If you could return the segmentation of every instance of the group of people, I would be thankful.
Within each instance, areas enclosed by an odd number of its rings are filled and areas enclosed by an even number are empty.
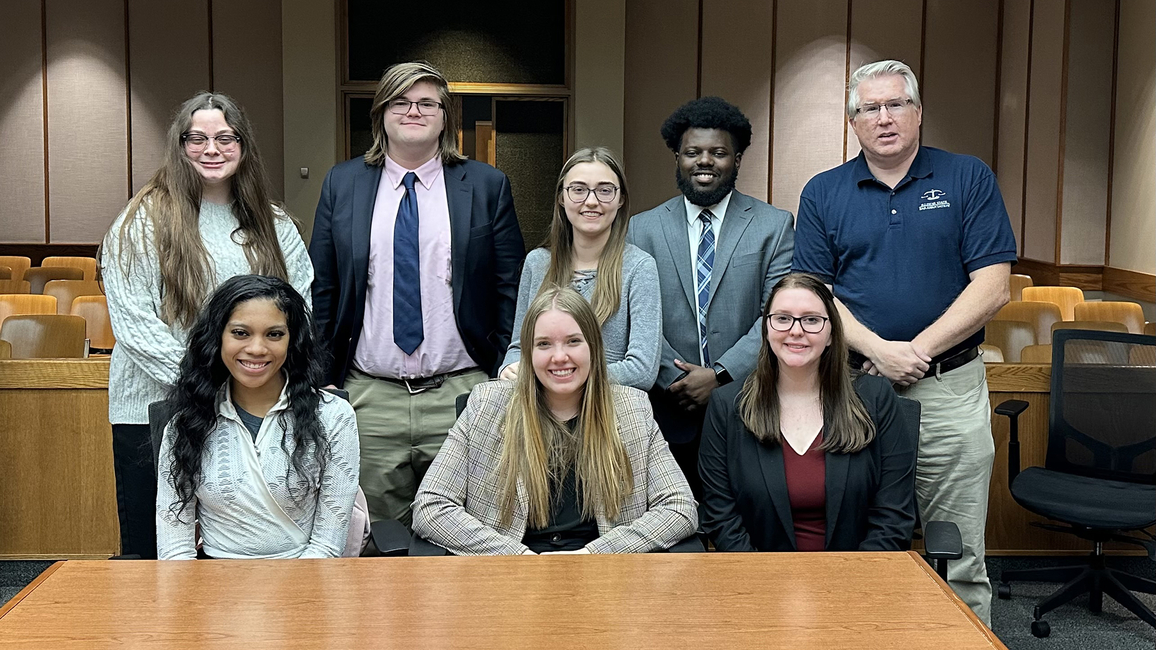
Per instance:
[[[239,106],[221,94],[201,93],[181,106],[170,130],[164,164],[121,214],[104,240],[102,264],[117,345],[110,370],[110,409],[123,553],[162,558],[334,557],[361,553],[368,519],[398,519],[421,537],[456,554],[645,552],[666,549],[700,531],[723,551],[901,550],[909,545],[917,518],[954,520],[964,534],[965,558],[950,567],[952,588],[986,621],[991,591],[982,560],[988,484],[994,454],[984,371],[978,352],[984,325],[1005,301],[1015,243],[994,176],[980,160],[919,145],[921,106],[915,75],[900,61],[882,61],[859,68],[851,77],[846,116],[863,149],[859,157],[813,178],[803,190],[798,217],[734,189],[753,127],[738,108],[714,96],[678,107],[660,129],[674,156],[679,196],[632,217],[623,165],[606,147],[575,151],[559,172],[549,236],[526,255],[508,179],[493,167],[464,158],[457,149],[458,118],[442,73],[425,63],[400,63],[384,72],[371,107],[373,143],[366,155],[335,165],[324,181],[307,252],[290,216],[273,201],[252,129]],[[919,426],[902,415],[900,395],[921,402]],[[153,464],[149,406],[164,432]],[[459,418],[456,397],[470,394]]]

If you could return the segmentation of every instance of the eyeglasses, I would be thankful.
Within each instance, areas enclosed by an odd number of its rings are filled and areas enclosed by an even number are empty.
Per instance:
[[[909,99],[895,99],[884,103],[868,104],[863,105],[856,110],[856,114],[871,120],[876,120],[880,119],[881,113],[881,109],[886,109],[889,115],[893,118],[900,118],[905,114],[909,106],[913,105],[913,100]]]
[[[618,186],[607,184],[597,186],[593,190],[585,185],[570,185],[563,188],[571,201],[577,203],[582,203],[586,201],[589,195],[593,192],[598,202],[603,203],[611,203],[615,198],[619,190]]]
[[[215,141],[217,149],[221,151],[233,151],[241,141],[241,137],[234,134],[220,134],[212,137],[199,133],[184,133],[181,137],[181,141],[189,151],[196,152],[200,152],[207,148],[208,142],[211,139]]]
[[[805,333],[815,334],[821,332],[829,318],[815,315],[809,315],[801,317],[795,317],[788,314],[780,313],[775,313],[768,316],[768,321],[771,328],[776,331],[785,332],[791,330],[797,321]]]
[[[443,107],[442,103],[430,100],[410,101],[403,98],[398,98],[388,102],[388,108],[391,113],[400,115],[404,115],[409,113],[411,106],[417,105],[419,113],[424,116],[433,116],[438,114],[439,110]]]

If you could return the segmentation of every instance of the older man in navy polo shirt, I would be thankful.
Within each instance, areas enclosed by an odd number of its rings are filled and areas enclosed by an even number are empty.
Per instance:
[[[901,395],[920,401],[922,410],[916,489],[922,520],[950,520],[960,525],[965,547],[964,559],[951,565],[948,578],[952,588],[989,625],[991,590],[984,563],[984,536],[990,476],[994,454],[985,370],[977,348],[983,340],[983,327],[1009,299],[1009,271],[1017,251],[1009,219],[993,173],[981,160],[919,145],[922,113],[916,77],[908,66],[898,61],[880,61],[860,67],[851,77],[846,114],[863,150],[857,158],[812,178],[803,190],[798,214],[793,269],[822,277],[833,287],[857,363],[866,371],[889,378]]]

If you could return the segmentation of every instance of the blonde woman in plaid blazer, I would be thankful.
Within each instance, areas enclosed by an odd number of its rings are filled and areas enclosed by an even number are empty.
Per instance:
[[[609,383],[598,322],[589,303],[571,287],[545,287],[527,309],[520,337],[531,353],[522,355],[516,381],[490,381],[477,386],[420,486],[413,507],[413,527],[416,534],[459,555],[530,554],[538,552],[601,553],[645,552],[667,548],[694,533],[697,526],[696,505],[689,487],[654,420],[649,401],[643,391]],[[554,551],[540,533],[560,529],[562,534],[548,536],[582,546]]]

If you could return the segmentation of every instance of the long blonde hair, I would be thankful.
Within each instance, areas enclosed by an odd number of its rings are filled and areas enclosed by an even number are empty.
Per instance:
[[[821,450],[836,453],[854,453],[866,447],[875,436],[875,426],[853,387],[846,339],[841,319],[831,292],[818,277],[803,273],[791,273],[781,279],[772,290],[762,313],[762,341],[755,369],[746,379],[739,397],[739,413],[744,424],[762,443],[781,444],[780,420],[781,410],[778,394],[779,365],[767,339],[768,319],[775,296],[782,290],[796,288],[808,290],[815,294],[824,305],[829,320],[827,326],[831,328],[831,342],[822,352],[819,363],[819,381],[824,423]]]
[[[153,226],[154,253],[160,268],[160,318],[169,325],[191,326],[214,286],[207,252],[202,241],[198,223],[204,183],[185,152],[181,137],[190,129],[193,113],[200,110],[219,110],[240,140],[240,158],[232,182],[233,201],[231,209],[239,224],[231,237],[241,245],[253,273],[288,280],[287,269],[276,231],[276,216],[271,201],[270,183],[248,119],[240,107],[228,96],[218,93],[201,92],[182,104],[169,127],[162,166],[130,201],[119,231],[118,263],[127,278],[136,261],[136,247],[130,244],[134,231],[147,232],[133,224],[143,218]]]
[[[541,291],[528,307],[521,330],[521,341],[532,343],[538,318],[550,310],[558,310],[574,318],[589,348],[590,370],[583,392],[577,423],[578,447],[574,470],[583,519],[594,519],[598,504],[608,520],[615,521],[626,498],[633,489],[632,469],[624,444],[618,432],[611,386],[604,357],[600,326],[589,303],[572,288],[552,286]],[[522,481],[528,497],[528,524],[539,529],[548,525],[551,505],[551,479],[559,483],[564,476],[551,476],[552,446],[560,443],[567,433],[565,424],[554,417],[548,406],[546,393],[534,372],[532,351],[521,355],[514,393],[507,408],[503,425],[503,446],[498,468],[502,491],[499,507],[503,526],[511,523],[516,502],[518,480]]]
[[[572,226],[560,202],[570,200],[565,196],[562,184],[569,171],[578,164],[594,162],[603,163],[615,173],[619,187],[618,196],[619,206],[607,241],[599,256],[598,269],[594,290],[590,301],[598,322],[605,323],[620,307],[623,263],[629,217],[629,193],[621,164],[612,151],[604,147],[578,149],[565,163],[558,177],[550,232],[544,245],[551,253],[550,264],[541,287],[570,285],[574,272],[573,263],[574,238]]]
[[[437,88],[438,100],[442,105],[444,118],[443,130],[439,142],[438,153],[443,164],[450,165],[467,159],[459,152],[457,138],[460,119],[456,104],[450,96],[447,81],[441,72],[426,62],[407,62],[393,65],[385,71],[377,86],[370,111],[371,122],[372,144],[364,157],[366,163],[375,166],[384,166],[388,148],[388,137],[384,125],[385,114],[389,103],[405,94],[418,82],[429,82]]]

